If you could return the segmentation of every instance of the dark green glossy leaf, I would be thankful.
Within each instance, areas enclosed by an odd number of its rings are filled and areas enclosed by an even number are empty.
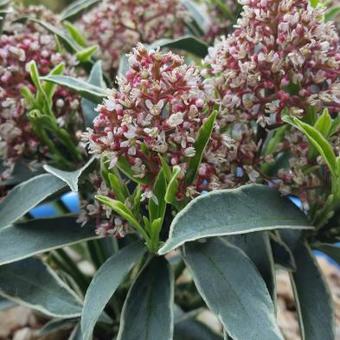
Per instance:
[[[169,238],[160,250],[158,254],[164,254],[187,242],[206,237],[234,235],[264,230],[281,229],[305,229],[311,228],[310,224],[303,213],[291,202],[286,198],[282,197],[278,191],[262,185],[247,185],[236,189],[215,191],[201,196],[193,200],[179,213],[176,216],[171,224]]]
[[[153,340],[157,339],[168,340],[172,340],[173,336],[173,298],[174,282],[172,273],[169,265],[163,257],[155,257],[146,266],[139,275],[129,291],[123,308],[117,340],[130,340],[134,339]]]
[[[82,307],[81,301],[50,268],[45,265],[38,259],[32,258],[10,264],[0,266],[0,294],[14,301],[27,306],[49,316],[64,318],[72,318],[80,316]]]
[[[217,238],[212,238],[202,242],[189,243],[184,247],[183,254],[184,260],[191,271],[197,288],[203,298],[209,307],[217,316],[230,336],[235,339],[257,339],[266,340],[283,339],[276,323],[275,317],[274,306],[267,289],[264,281],[251,260],[247,257],[243,251],[227,242]]]
[[[203,7],[199,4],[198,3],[191,0],[181,0],[181,2],[186,8],[190,14],[191,17],[195,22],[199,28],[201,32],[200,33],[202,34],[207,33],[211,24],[208,19],[209,18],[209,14],[204,11],[204,7]]]
[[[12,189],[0,203],[0,230],[5,227],[8,226],[16,221],[24,215],[31,209],[51,195],[62,189],[66,186],[65,182],[54,176],[49,174],[43,174],[32,178],[25,182],[23,182]]]
[[[90,224],[83,226],[76,222],[76,217],[70,216],[62,217],[47,219],[39,219],[28,222],[18,224],[7,227],[0,230],[0,265],[20,260],[43,252],[62,247],[82,241],[93,239],[98,237],[95,232],[94,226]]]
[[[164,172],[165,171],[161,170],[158,175],[155,182],[153,190],[153,194],[155,195],[156,199],[152,198],[149,201],[148,205],[150,222],[151,222],[159,218],[163,220],[165,212],[166,207],[166,203],[164,197],[165,197],[166,189],[166,181],[165,177]]]

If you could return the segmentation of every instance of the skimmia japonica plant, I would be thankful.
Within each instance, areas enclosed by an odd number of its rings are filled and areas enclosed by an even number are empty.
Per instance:
[[[44,335],[63,329],[69,330],[69,339],[169,340],[208,339],[284,339],[276,320],[276,272],[278,268],[289,272],[294,292],[302,340],[335,339],[334,313],[330,294],[312,252],[319,249],[339,263],[340,219],[340,54],[337,27],[332,21],[339,11],[338,7],[316,1],[299,0],[182,1],[78,0],[57,15],[42,7],[17,7],[0,0],[0,297],[0,309],[12,302],[28,306],[47,317],[49,321],[38,333]],[[220,333],[216,333],[197,318],[208,308],[220,321]],[[66,204],[65,194],[71,190],[79,201],[79,208]],[[54,213],[47,217],[35,213],[47,204]]]

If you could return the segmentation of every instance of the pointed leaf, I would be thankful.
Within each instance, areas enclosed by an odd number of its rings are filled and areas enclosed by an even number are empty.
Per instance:
[[[82,314],[81,325],[84,340],[90,339],[92,335],[94,327],[106,305],[120,284],[138,260],[140,260],[145,250],[142,243],[138,242],[129,245],[108,259],[99,269],[95,275],[87,291],[84,302],[84,306]]]
[[[54,176],[49,174],[42,174],[19,184],[10,191],[0,203],[0,229],[10,225],[26,214],[31,209],[48,197],[65,187],[65,182]]]
[[[291,228],[296,229],[311,229],[310,224],[303,213],[291,202],[286,198],[282,197],[278,191],[262,185],[248,185],[235,189],[215,191],[201,196],[193,200],[179,213],[175,217],[170,227],[170,231],[169,238],[159,251],[159,254],[164,254],[187,242],[206,237],[241,234],[264,230]]]
[[[275,263],[289,271],[295,271],[296,269],[296,265],[294,257],[290,249],[289,248],[281,239],[272,237],[271,240],[271,246]]]
[[[101,0],[78,0],[73,2],[61,12],[60,17],[61,20],[68,20],[78,15],[83,11],[87,10],[94,5],[100,1]]]
[[[45,265],[38,259],[32,258],[10,264],[0,266],[0,294],[14,301],[50,316],[62,318],[72,318],[80,316],[82,308],[81,300],[76,295],[50,268]]]
[[[193,54],[199,57],[204,58],[208,53],[208,47],[205,42],[202,41],[192,36],[186,36],[176,39],[162,39],[155,42],[149,47],[152,48],[158,48],[156,47],[164,48],[177,49],[185,51]]]
[[[295,297],[297,301],[297,306],[303,339],[314,340],[335,340],[335,324],[334,315],[330,293],[326,283],[313,255],[307,245],[300,243],[295,249],[293,253],[295,258],[297,268],[296,272],[291,274],[293,288]]]
[[[166,340],[172,340],[173,332],[173,315],[174,281],[170,266],[166,260],[162,257],[155,257],[150,261],[137,278],[130,290],[125,301],[121,317],[120,327],[117,340],[130,340],[135,339],[138,333],[138,339],[149,340],[159,339]]]
[[[264,281],[249,258],[238,248],[229,243],[217,238],[212,238],[203,243],[196,242],[187,244],[184,249],[183,254],[184,260],[190,269],[197,288],[210,309],[215,313],[229,335],[235,339],[257,339],[266,340],[283,339],[276,323],[275,316],[274,307]]]
[[[187,184],[191,184],[195,178],[203,157],[204,151],[208,143],[212,133],[214,125],[218,112],[214,111],[204,123],[199,130],[197,139],[194,146],[196,152],[194,157],[190,160],[188,169],[185,180]]]
[[[95,159],[93,156],[82,168],[81,168],[75,171],[69,172],[71,171],[64,171],[45,164],[44,168],[46,171],[55,176],[63,181],[69,186],[72,191],[77,192],[78,192],[78,185],[79,179],[83,172],[92,164]]]
[[[94,119],[98,114],[96,110],[97,105],[98,104],[82,97],[81,102],[82,110],[83,112],[86,126],[92,126],[93,121]],[[106,85],[104,81],[102,67],[102,63],[101,61],[97,61],[93,66],[88,80],[88,83],[104,89],[106,88]]]
[[[0,230],[0,265],[20,260],[43,252],[62,247],[82,241],[98,238],[95,232],[94,226],[89,223],[83,226],[76,222],[76,217],[70,216],[64,217],[39,219],[6,227]]]
[[[57,75],[53,76],[49,75],[48,76],[40,77],[41,80],[48,81],[68,88],[80,94],[84,98],[88,99],[95,103],[100,103],[107,95],[107,91],[97,86],[91,84],[83,80],[75,78],[68,76]]]

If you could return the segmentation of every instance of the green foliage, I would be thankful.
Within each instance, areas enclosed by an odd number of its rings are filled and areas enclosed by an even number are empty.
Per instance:
[[[265,283],[257,271],[254,265],[244,253],[238,248],[224,241],[214,238],[201,243],[190,243],[185,246],[184,253],[184,259],[191,271],[196,285],[203,298],[211,310],[215,312],[227,332],[232,338],[243,339],[252,338],[257,339],[283,339],[275,321],[274,307],[267,290]]]
[[[255,185],[248,185],[237,189],[217,191],[206,194],[193,200],[174,218],[170,228],[169,238],[159,251],[159,254],[164,254],[187,242],[206,237],[221,236],[240,234],[244,234],[257,231],[261,231],[285,228],[302,229],[310,229],[310,224],[304,214],[286,199],[282,198],[278,192],[265,186]]]
[[[137,333],[139,338],[147,340],[158,339],[171,340],[173,332],[173,306],[174,284],[170,267],[166,260],[161,257],[155,257],[147,263],[129,290],[122,312],[117,340],[130,340],[135,339]]]
[[[61,318],[72,318],[80,316],[82,305],[81,301],[67,285],[49,268],[39,260],[32,258],[10,264],[0,266],[0,294],[12,300],[25,305],[49,316]]]
[[[96,323],[100,316],[105,306],[109,301],[115,291],[132,268],[141,258],[145,250],[141,243],[133,243],[119,251],[107,260],[97,272],[92,281],[87,291],[85,298],[81,321],[81,327],[84,340],[91,339],[92,333]],[[99,291],[101,295],[97,295]]]

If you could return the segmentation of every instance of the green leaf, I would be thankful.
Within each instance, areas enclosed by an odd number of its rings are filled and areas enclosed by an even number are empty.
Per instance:
[[[96,111],[97,103],[84,98],[82,98],[81,101],[81,105],[85,121],[86,128],[92,125],[94,119],[98,114]],[[92,67],[88,81],[88,83],[104,89],[106,88],[106,85],[104,81],[102,67],[102,63],[101,61],[97,61]]]
[[[222,337],[219,336],[204,324],[198,321],[194,320],[185,320],[180,322],[175,325],[174,334],[174,340],[222,340]]]
[[[98,46],[96,45],[94,45],[83,49],[75,54],[76,59],[80,62],[89,62],[97,51],[98,50]]]
[[[295,205],[286,198],[282,197],[278,191],[262,185],[248,185],[235,189],[221,190],[212,192],[198,197],[193,200],[179,213],[175,217],[170,227],[170,232],[169,237],[163,247],[159,250],[159,254],[164,254],[187,242],[206,237],[234,235],[264,230],[281,229],[311,229],[311,225],[307,220],[305,216]]]
[[[304,133],[313,146],[314,146],[326,162],[328,166],[330,171],[335,178],[336,174],[336,157],[332,148],[330,144],[321,133],[312,126],[305,123],[294,117],[288,117],[286,116],[282,118],[286,122],[299,129],[303,133]]]
[[[111,172],[108,173],[108,178],[110,186],[110,187],[117,198],[118,199],[123,203],[125,202],[129,195],[129,193],[121,178],[116,174]]]
[[[80,14],[82,12],[87,10],[94,5],[99,2],[101,1],[99,0],[78,0],[73,2],[61,12],[60,17],[61,20],[69,20]]]
[[[155,195],[157,202],[153,198],[149,199],[148,206],[149,214],[149,218],[151,223],[160,217],[162,222],[165,214],[166,206],[165,198],[166,192],[166,181],[164,173],[165,172],[161,169],[155,181],[155,183],[153,189],[153,194]]]
[[[5,227],[13,223],[26,214],[30,210],[49,196],[57,192],[66,186],[63,181],[50,174],[42,174],[21,183],[12,189],[0,203],[0,230]]]
[[[46,315],[54,317],[65,318],[72,318],[80,316],[82,308],[82,304],[80,300],[76,295],[50,268],[45,265],[38,259],[32,258],[10,264],[0,266],[0,294],[5,297],[20,304],[41,312]]]
[[[196,152],[194,157],[190,159],[189,165],[185,179],[186,184],[191,184],[194,180],[196,176],[197,172],[202,160],[205,148],[207,146],[213,130],[215,121],[218,113],[217,111],[214,111],[204,123],[199,130],[197,139],[194,146]]]
[[[44,336],[49,335],[52,333],[55,333],[60,331],[64,331],[72,328],[72,326],[76,323],[76,319],[72,320],[73,319],[52,319],[52,320],[46,323],[43,327],[38,330],[37,335],[40,337]]]
[[[63,217],[32,220],[28,222],[18,224],[7,227],[0,230],[0,265],[16,261],[50,250],[59,248],[79,242],[97,238],[94,226],[89,223],[83,226],[76,222],[76,217],[70,216]]]
[[[255,232],[241,235],[237,235],[225,237],[225,240],[229,242],[235,246],[241,249],[250,259],[255,265],[262,277],[266,284],[268,290],[273,300],[276,298],[275,276],[274,261],[271,248],[269,239],[268,232]]]
[[[83,47],[87,47],[87,42],[83,35],[78,31],[78,28],[69,22],[66,21],[63,23],[69,34],[72,38],[79,46]]]
[[[325,17],[324,18],[326,22],[329,21],[331,21],[335,19],[340,13],[340,6],[335,6],[337,7],[334,7],[329,10],[325,13]]]
[[[193,54],[203,59],[208,53],[208,47],[206,43],[192,36],[185,36],[180,38],[174,39],[162,39],[155,42],[149,47],[153,49],[158,47],[163,48],[177,49],[185,51]]]
[[[131,166],[127,160],[124,158],[122,157],[118,159],[117,165],[118,169],[126,176],[130,179],[136,183],[141,184],[149,184],[149,179],[145,177],[146,178],[140,178],[135,176],[134,172],[132,171]]]
[[[319,244],[315,247],[319,250],[330,257],[339,264],[340,264],[340,247],[336,245],[330,244]]]
[[[48,31],[56,36],[63,43],[65,47],[70,53],[77,52],[80,50],[80,46],[70,37],[62,30],[61,30],[54,26],[44,21],[32,18],[27,18],[27,19],[36,23],[40,25]]]
[[[203,242],[190,243],[185,246],[183,253],[183,257],[185,262],[191,271],[197,288],[202,297],[209,307],[217,316],[228,334],[235,339],[257,339],[266,340],[283,339],[276,323],[275,316],[274,307],[264,281],[251,261],[243,251],[227,242],[217,238],[213,238]]]
[[[172,174],[169,181],[164,198],[165,202],[171,204],[175,201],[178,188],[178,182],[177,178],[180,172],[181,168],[178,166],[174,166],[173,169]]]
[[[83,339],[86,340],[91,338],[95,325],[111,297],[132,268],[143,255],[145,251],[142,243],[138,242],[127,246],[108,259],[100,268],[96,273],[91,283],[90,284],[85,297],[81,321],[81,327],[83,335]]]
[[[314,6],[314,8],[317,7],[318,3],[319,5],[319,0],[310,0],[310,2],[313,8]]]
[[[71,171],[64,171],[53,167],[49,165],[44,165],[44,169],[49,173],[60,179],[66,183],[70,188],[73,192],[78,192],[78,185],[79,179],[85,170],[92,164],[96,157],[92,157],[84,166],[79,169],[75,171],[69,172]]]
[[[226,1],[218,0],[211,0],[212,3],[222,12],[225,17],[233,22],[234,20],[235,22],[235,18],[233,14],[229,8],[226,3]]]
[[[136,334],[138,339],[149,340],[161,339],[164,340],[172,340],[173,332],[173,317],[174,281],[170,266],[166,260],[162,257],[154,257],[146,266],[139,275],[131,287],[129,291],[121,314],[120,327],[117,340],[129,340],[136,339]]]
[[[59,75],[53,76],[47,75],[49,76],[40,77],[40,79],[46,81],[50,82],[66,87],[79,93],[82,97],[87,99],[95,103],[100,103],[107,95],[107,91],[97,86],[91,84],[83,80],[74,78],[69,76],[65,76]]]
[[[271,240],[271,246],[273,254],[275,264],[276,264],[282,267],[287,270],[291,271],[295,271],[296,269],[296,265],[294,257],[291,251],[287,245],[280,238],[276,237],[272,237]]]
[[[331,130],[332,124],[332,119],[329,113],[328,109],[324,109],[322,115],[320,115],[316,122],[314,126],[316,130],[318,130],[323,136],[327,138],[328,137]]]
[[[96,198],[99,202],[109,207],[110,208],[124,219],[128,221],[130,225],[136,229],[144,238],[146,240],[148,240],[148,236],[143,228],[137,220],[130,209],[123,203],[117,200],[112,199],[108,197],[100,195],[97,195]]]
[[[302,335],[302,339],[315,340],[335,340],[335,324],[334,315],[331,298],[327,285],[317,264],[315,259],[307,245],[300,242],[293,252],[295,259],[297,268],[296,272],[291,274],[292,282],[295,298],[297,302],[297,307],[300,323]]]

